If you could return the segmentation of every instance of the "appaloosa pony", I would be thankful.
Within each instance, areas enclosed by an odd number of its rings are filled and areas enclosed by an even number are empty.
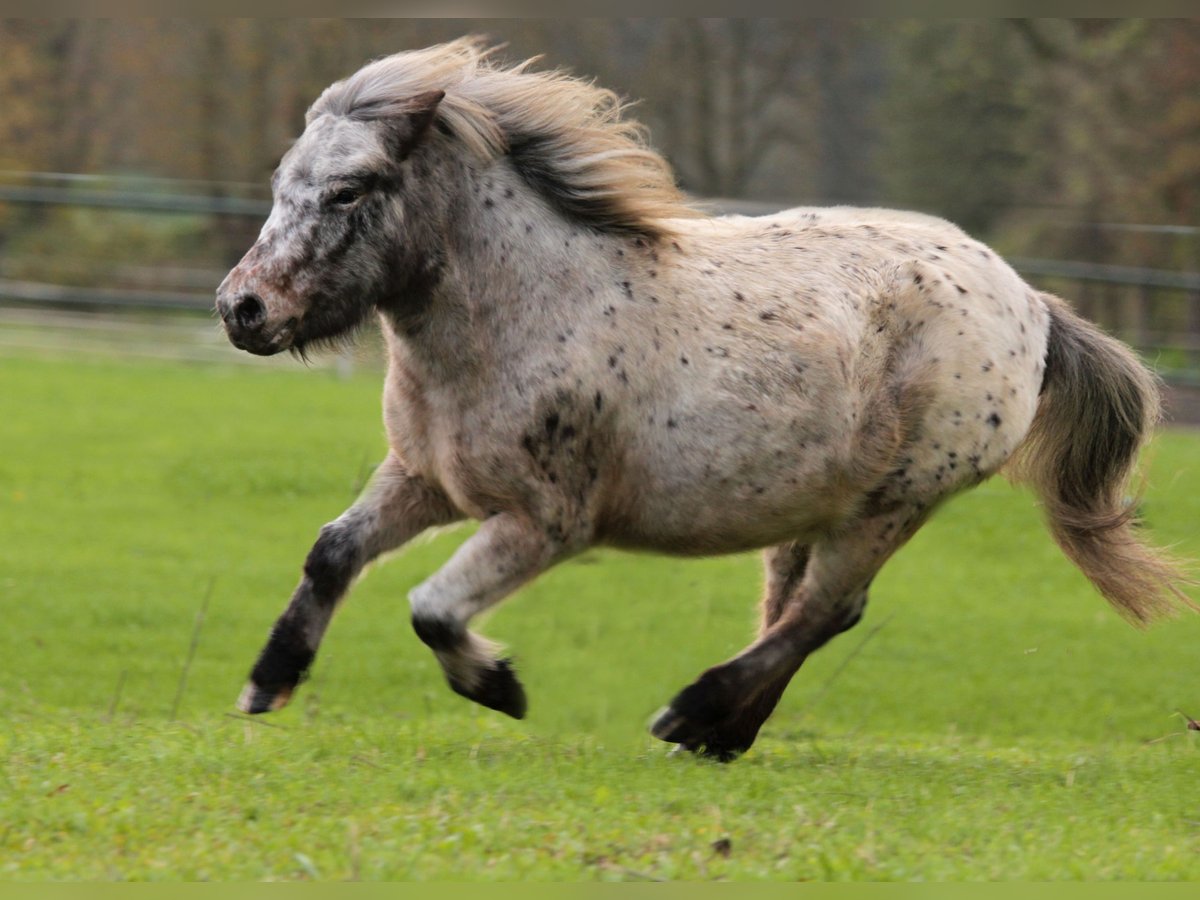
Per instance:
[[[272,630],[238,705],[251,714],[280,708],[309,669],[335,607],[366,564],[431,527],[473,518],[480,528],[410,596],[413,628],[438,657],[455,692],[520,719],[526,711],[525,694],[508,661],[467,626],[471,619],[549,567],[595,544],[699,556],[766,548],[766,588],[758,640],[680,692],[651,726],[654,736],[726,760],[748,749],[804,658],[861,618],[871,578],[944,499],[1005,467],[1040,493],[1054,538],[1120,613],[1143,622],[1183,597],[1177,570],[1136,536],[1125,484],[1159,413],[1155,381],[1126,348],[1074,315],[1062,301],[1031,288],[990,249],[937,217],[875,209],[796,209],[761,218],[708,217],[685,205],[665,161],[647,145],[612,93],[561,73],[503,66],[474,38],[377,60],[323,92],[273,178],[274,206],[258,240],[219,288],[217,307],[233,344],[254,354],[303,353],[345,336],[377,313],[389,353],[383,410],[391,449],[362,497],[319,533],[291,602]]]

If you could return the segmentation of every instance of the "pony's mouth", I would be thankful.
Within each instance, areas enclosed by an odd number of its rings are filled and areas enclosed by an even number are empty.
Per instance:
[[[226,333],[231,343],[237,348],[256,355],[265,356],[275,355],[291,348],[299,322],[298,318],[292,317],[274,330],[263,328],[247,331],[226,325]]]

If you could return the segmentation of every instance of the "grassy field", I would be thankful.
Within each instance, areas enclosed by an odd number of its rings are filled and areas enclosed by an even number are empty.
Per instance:
[[[598,551],[554,570],[502,606],[482,627],[514,651],[530,696],[530,718],[518,724],[451,695],[433,659],[409,631],[405,594],[463,539],[463,530],[422,541],[365,578],[334,624],[311,680],[287,711],[253,722],[232,714],[232,702],[319,526],[345,508],[382,450],[377,374],[343,379],[288,362],[259,368],[9,357],[0,366],[0,879],[1199,879],[1200,872],[1200,739],[1179,714],[1200,715],[1200,617],[1186,616],[1141,633],[1122,623],[1051,545],[1030,498],[997,479],[947,505],[878,578],[864,623],[809,661],[751,754],[729,767],[670,755],[643,730],[650,714],[702,669],[740,648],[751,636],[760,572],[756,556],[689,561]],[[1200,557],[1200,436],[1174,431],[1156,442],[1145,511],[1157,539]]]

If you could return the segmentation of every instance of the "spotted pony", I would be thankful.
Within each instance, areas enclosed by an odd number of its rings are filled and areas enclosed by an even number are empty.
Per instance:
[[[810,654],[860,620],[872,578],[944,499],[1002,470],[1036,489],[1058,544],[1121,614],[1141,623],[1185,598],[1176,566],[1140,540],[1125,490],[1138,453],[1159,416],[1156,383],[1128,349],[1075,315],[1064,302],[1029,286],[994,252],[943,219],[881,209],[795,209],[765,217],[708,217],[678,193],[670,170],[611,92],[560,73],[504,65],[476,38],[382,58],[323,91],[273,178],[274,205],[259,238],[218,289],[217,308],[232,344],[254,354],[304,353],[347,338],[372,317],[380,321],[389,359],[382,407],[390,449],[361,498],[319,532],[291,601],[272,629],[238,705],[249,714],[281,708],[309,669],[335,608],[365,565],[432,527],[472,519],[480,526],[442,567],[410,593],[413,628],[436,655],[454,692],[519,719],[526,713],[526,697],[509,661],[468,626],[472,618],[555,564],[596,545],[699,556],[765,548],[766,586],[757,639],[677,694],[650,727],[654,736],[724,761],[748,750],[796,670]]]

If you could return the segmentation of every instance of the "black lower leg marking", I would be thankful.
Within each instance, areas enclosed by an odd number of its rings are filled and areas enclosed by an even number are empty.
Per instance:
[[[799,664],[788,664],[772,675],[760,669],[760,663],[747,659],[739,659],[707,670],[699,679],[679,693],[651,726],[651,733],[658,738],[700,755],[726,762],[733,760],[751,747],[761,727],[774,710]]]
[[[412,626],[419,639],[436,652],[443,666],[449,686],[457,693],[485,707],[499,711],[517,719],[523,718],[527,708],[526,696],[509,659],[483,659],[472,646],[469,634],[461,623],[452,620],[413,614]]]
[[[790,679],[780,679],[765,688],[731,718],[710,729],[699,741],[682,744],[684,748],[698,755],[724,762],[730,762],[749,750],[753,744],[762,726],[775,709]]]
[[[682,746],[693,753],[724,762],[732,761],[752,747],[762,726],[773,712],[794,673],[794,669],[759,688],[751,684],[738,689],[734,680],[718,678],[723,667],[710,670],[671,701],[670,708],[651,726],[654,736]],[[851,628],[861,620],[866,604],[865,589],[842,613],[829,619],[821,629],[805,636],[807,642],[801,660],[839,634]]]
[[[449,619],[414,614],[411,620],[412,626],[419,639],[434,651],[443,652],[453,651],[463,647],[467,639],[465,627],[459,622]]]
[[[316,653],[309,645],[302,630],[294,619],[284,618],[276,623],[266,644],[250,674],[250,682],[239,703],[246,713],[259,713],[277,709],[286,703],[293,690],[306,676]]]
[[[721,666],[708,670],[695,682],[682,690],[670,703],[668,709],[661,714],[651,726],[651,732],[655,737],[668,742],[685,744],[692,740],[698,740],[702,735],[734,713],[737,707],[737,689]]]
[[[333,523],[323,527],[304,563],[303,571],[311,586],[313,594],[322,603],[332,605],[347,589],[361,565],[360,561],[361,549],[359,537],[352,529],[339,523]]]
[[[518,720],[524,718],[527,710],[527,700],[523,687],[517,678],[510,659],[495,660],[493,666],[481,671],[474,685],[468,686],[450,677],[446,680],[455,692],[487,708],[499,711]]]
[[[359,567],[360,545],[353,531],[335,523],[323,527],[304,564],[304,577],[293,596],[288,609],[274,626],[267,642],[250,674],[250,681],[238,702],[239,707],[250,714],[276,710],[285,705],[295,688],[307,675],[315,656],[313,641],[317,641],[338,600],[345,592]]]

